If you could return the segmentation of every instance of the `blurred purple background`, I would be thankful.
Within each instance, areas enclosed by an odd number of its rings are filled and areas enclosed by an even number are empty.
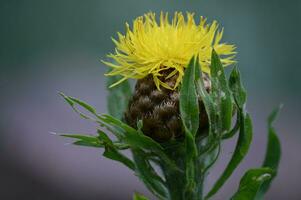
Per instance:
[[[240,178],[247,168],[260,166],[264,156],[266,141],[266,119],[271,110],[282,102],[284,106],[275,125],[282,142],[283,154],[279,174],[265,199],[270,200],[301,200],[301,194],[299,182],[301,178],[301,164],[300,107],[301,97],[300,88],[301,60],[299,55],[301,43],[300,35],[301,27],[301,4],[299,0],[283,1],[261,0],[245,1],[234,0],[188,1],[176,2],[172,1],[122,0],[100,1],[47,1],[29,0],[25,1],[5,0],[0,2],[0,68],[0,111],[0,199],[12,200],[17,199],[64,199],[87,200],[102,199],[106,200],[131,199],[133,192],[138,191],[154,199],[133,173],[121,165],[102,157],[102,150],[69,145],[70,140],[53,135],[48,132],[83,133],[95,134],[95,124],[80,119],[61,98],[57,93],[61,90],[68,95],[77,97],[95,106],[100,113],[106,113],[106,97],[104,73],[107,69],[97,59],[105,57],[106,53],[113,51],[114,46],[110,39],[118,31],[124,31],[124,23],[148,11],[193,11],[198,15],[208,16],[210,22],[216,18],[225,29],[225,41],[236,44],[239,52],[237,59],[249,95],[247,107],[252,116],[254,125],[254,140],[249,154],[229,181],[213,199],[220,200],[229,199],[237,188]],[[224,143],[222,156],[210,174],[207,182],[210,187],[224,168],[234,149],[235,140]]]

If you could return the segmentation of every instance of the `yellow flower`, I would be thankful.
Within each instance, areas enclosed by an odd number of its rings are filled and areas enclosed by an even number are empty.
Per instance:
[[[116,46],[114,54],[106,55],[114,60],[111,62],[101,61],[113,69],[105,75],[111,76],[120,75],[124,77],[110,87],[112,87],[129,78],[140,79],[152,73],[155,84],[159,90],[161,86],[170,89],[175,89],[181,81],[186,67],[192,56],[198,55],[202,71],[210,73],[211,54],[212,48],[218,53],[224,66],[234,63],[235,46],[224,43],[220,43],[224,30],[218,31],[218,25],[216,21],[211,24],[207,24],[205,18],[200,17],[200,23],[196,24],[194,18],[194,14],[188,12],[186,19],[181,12],[176,12],[170,23],[167,13],[161,12],[159,23],[156,20],[155,13],[150,12],[134,20],[132,30],[126,22],[126,31],[125,35],[118,33],[118,40],[112,39]],[[174,88],[172,88],[163,81],[175,75],[178,75]],[[172,72],[162,79],[162,71],[168,70]]]

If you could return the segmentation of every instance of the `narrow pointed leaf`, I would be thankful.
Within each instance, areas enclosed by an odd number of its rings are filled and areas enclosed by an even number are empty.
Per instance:
[[[208,116],[209,126],[211,127],[208,128],[212,129],[213,127],[210,126],[213,126],[211,125],[216,123],[216,109],[212,98],[206,90],[204,86],[202,75],[202,71],[200,70],[200,66],[198,62],[196,64],[196,90],[198,95],[200,96],[205,107],[206,112]],[[197,75],[198,74],[200,75]]]
[[[196,92],[195,81],[195,68],[196,66],[195,61],[196,63],[194,56],[190,61],[187,68],[186,68],[181,87],[180,94],[180,108],[181,118],[183,123],[186,130],[194,136],[196,135],[199,125],[199,109],[198,100]]]
[[[79,139],[76,141],[72,143],[79,146],[95,147],[99,148],[104,146],[101,140],[98,138],[94,136],[78,134],[60,134],[60,136],[61,136],[74,139]]]
[[[117,127],[118,127],[124,130],[124,132],[123,133],[125,137],[123,139],[125,140],[131,145],[135,147],[141,147],[150,150],[159,151],[163,151],[163,149],[160,144],[155,141],[151,138],[138,132],[137,130],[131,127],[119,120],[109,115],[103,115],[99,118],[105,122]]]
[[[263,199],[264,195],[267,191],[273,179],[277,174],[277,172],[281,156],[281,146],[280,141],[273,126],[273,123],[276,118],[278,113],[281,108],[281,106],[278,107],[278,108],[273,111],[270,115],[268,119],[268,137],[267,148],[265,158],[263,165],[263,167],[268,167],[274,170],[276,175],[262,185],[258,194],[257,197],[258,200]]]
[[[61,134],[59,135],[65,137],[70,138],[82,140],[88,142],[93,142],[97,143],[98,142],[99,144],[100,140],[97,137],[93,136],[78,134]]]
[[[211,61],[210,71],[211,69],[211,74],[212,94],[213,98],[218,107],[218,114],[220,118],[220,123],[222,133],[223,132],[230,130],[231,126],[232,118],[232,110],[233,108],[231,92],[229,88],[222,64],[219,57],[213,48],[212,52]]]
[[[72,143],[75,145],[87,147],[102,148],[104,148],[104,145],[101,143],[88,142],[83,140],[79,140]]]
[[[199,106],[195,83],[196,79],[196,69],[198,61],[193,56],[189,63],[187,68],[186,68],[181,87],[180,94],[180,111],[181,119],[185,129],[185,140],[186,158],[185,163],[186,161],[186,172],[185,170],[186,177],[185,196],[188,198],[193,198],[195,187],[196,186],[195,179],[195,163],[194,161],[197,156],[197,147],[195,143],[195,137],[197,133],[199,126]]]
[[[212,196],[219,190],[232,174],[237,167],[241,162],[246,155],[249,149],[251,143],[252,137],[252,124],[251,119],[249,115],[245,116],[247,117],[242,117],[239,135],[235,150],[230,161],[221,176],[216,182],[213,187],[208,194],[207,193],[206,199],[208,199]]]
[[[72,109],[82,117],[85,119],[87,119],[97,123],[106,128],[119,139],[121,139],[123,133],[121,132],[119,128],[115,128],[111,127],[107,124],[103,122],[101,118],[97,113],[95,109],[95,108],[88,104],[83,101],[80,100],[73,97],[67,96],[65,94],[61,93],[60,94],[67,102],[72,108]],[[77,106],[79,106],[89,112],[89,114],[92,114],[92,116],[87,116],[89,115],[85,114],[78,109]]]
[[[105,157],[119,162],[123,164],[132,170],[135,170],[135,165],[132,160],[131,160],[118,151],[114,145],[111,139],[103,132],[99,130],[98,129],[99,136],[102,140],[104,142],[105,150],[103,154]]]
[[[105,146],[105,150],[103,154],[103,156],[112,160],[118,161],[119,162],[123,164],[129,168],[129,169],[134,170],[135,170],[135,166],[133,162],[134,161],[132,161],[128,158],[116,150],[117,149],[112,146],[109,145]]]
[[[75,112],[79,114],[82,118],[87,119],[94,121],[97,121],[92,117],[91,117],[86,114],[85,114],[79,110],[76,106],[77,105],[81,106],[83,108],[88,111],[93,115],[97,115],[95,108],[94,108],[86,103],[80,100],[66,95],[62,93],[59,93],[66,101],[72,108]]]
[[[99,117],[99,119],[106,123],[110,124],[110,125],[123,130],[123,135],[124,133],[122,140],[126,143],[133,148],[141,149],[155,152],[170,168],[175,170],[179,170],[178,168],[172,160],[167,156],[163,150],[162,146],[151,138],[147,136],[142,134],[138,131],[119,120],[109,115],[103,115]]]
[[[240,121],[239,123],[240,117],[240,115],[238,111],[237,113],[237,117],[236,122],[234,126],[230,131],[223,135],[222,134],[222,139],[228,139],[233,137],[238,131],[240,127]]]
[[[236,103],[238,107],[238,108],[242,110],[245,104],[247,95],[245,90],[241,82],[240,73],[237,68],[238,67],[234,67],[230,75],[229,81],[229,85],[233,95]]]
[[[165,199],[168,197],[168,193],[167,189],[164,184],[164,182],[161,178],[161,177],[157,175],[155,171],[149,162],[144,154],[144,152],[138,149],[133,149],[132,151],[136,166],[136,172],[139,177],[144,183],[149,190],[160,199]]]
[[[281,148],[280,141],[277,135],[273,126],[273,123],[278,112],[279,112],[279,108],[278,108],[271,114],[268,120],[268,141],[267,150],[265,158],[263,165],[265,167],[269,167],[275,170],[277,169],[280,161],[281,152]],[[274,114],[275,112],[275,116]]]
[[[202,100],[202,104],[203,102],[208,118],[209,130],[208,134],[208,138],[206,142],[206,145],[200,149],[199,148],[200,154],[204,154],[209,152],[207,151],[211,151],[214,146],[216,146],[217,139],[216,141],[217,136],[216,131],[217,133],[218,119],[216,113],[217,113],[217,109],[212,97],[211,96],[206,90],[204,85],[202,71],[200,70],[200,66],[198,62],[197,61],[196,74],[196,90],[198,95]]]
[[[256,195],[262,184],[263,184],[268,181],[274,176],[274,172],[272,169],[268,168],[260,168],[258,169],[251,169],[247,171],[243,177],[240,182],[238,191],[235,194],[231,199],[232,200],[254,200],[256,199]]]

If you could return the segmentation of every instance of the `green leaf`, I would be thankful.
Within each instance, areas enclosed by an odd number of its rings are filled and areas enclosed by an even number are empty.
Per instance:
[[[59,94],[67,101],[67,102],[72,108],[72,109],[82,117],[85,119],[87,119],[100,124],[101,126],[105,127],[113,134],[119,139],[121,139],[122,134],[118,128],[113,128],[106,124],[101,121],[102,120],[100,116],[99,116],[94,108],[88,104],[83,101],[80,100],[73,97],[67,96],[62,93]],[[93,117],[85,114],[78,109],[77,106],[79,106],[82,108],[83,108],[93,115]]]
[[[103,148],[104,148],[104,145],[100,143],[89,142],[81,140],[79,140],[72,143],[75,145],[88,147]]]
[[[196,90],[195,82],[198,77],[196,67],[198,67],[198,59],[192,57],[186,69],[185,68],[185,73],[183,79],[180,92],[180,111],[181,119],[185,129],[185,134],[186,164],[186,181],[185,196],[188,198],[193,198],[193,196],[196,184],[195,181],[195,161],[194,161],[198,154],[195,139],[199,126],[199,105]]]
[[[233,108],[231,92],[229,88],[222,64],[218,55],[217,54],[213,48],[212,52],[211,61],[210,71],[211,69],[211,78],[212,90],[211,94],[213,98],[213,100],[216,104],[218,108],[218,110],[217,114],[219,115],[220,119],[220,124],[221,130],[219,134],[221,134],[226,131],[230,130],[232,122],[232,110]]]
[[[171,160],[168,159],[168,158],[163,151],[163,149],[160,144],[148,137],[142,134],[133,128],[129,126],[121,121],[109,115],[101,115],[103,116],[98,115],[93,107],[84,102],[79,100],[72,97],[67,96],[61,93],[61,94],[64,98],[72,107],[75,111],[85,118],[88,119],[98,122],[103,126],[104,126],[114,134],[118,139],[122,139],[126,141],[125,142],[134,147],[144,148],[150,150],[156,151],[161,157],[164,160],[168,163],[174,168],[176,167]],[[79,105],[84,108],[96,117],[96,119],[87,116],[80,112],[76,107],[76,105]],[[111,127],[113,126],[114,128]]]
[[[170,168],[170,169],[179,170],[177,166],[175,164],[165,153],[161,145],[148,136],[142,134],[138,131],[119,120],[109,115],[103,115],[99,117],[99,119],[106,123],[107,123],[117,128],[119,128],[123,130],[123,135],[124,133],[122,140],[126,143],[133,148],[141,149],[155,152]]]
[[[268,119],[268,141],[266,154],[265,159],[263,165],[265,167],[269,167],[275,170],[277,169],[280,161],[281,151],[281,147],[279,139],[277,135],[273,126],[273,123],[281,107],[279,107],[272,112]]]
[[[273,111],[268,118],[268,137],[267,148],[264,162],[263,163],[263,167],[268,167],[274,170],[275,172],[275,177],[277,174],[277,172],[281,156],[281,146],[280,141],[273,126],[273,123],[277,116],[282,106],[279,106],[279,107],[273,110]],[[266,193],[274,177],[272,177],[272,178],[264,183],[261,187],[259,192],[257,196],[257,199],[263,199],[264,194]]]
[[[78,134],[60,134],[60,136],[66,137],[68,138],[79,139],[73,143],[73,144],[81,146],[98,147],[96,148],[104,147],[103,143],[97,137],[93,136]]]
[[[233,137],[238,131],[240,127],[240,123],[239,119],[240,121],[240,115],[238,111],[237,113],[237,117],[235,125],[230,131],[222,135],[222,139],[228,139]]]
[[[213,100],[211,96],[206,90],[204,85],[202,71],[200,70],[200,66],[198,62],[196,64],[196,89],[197,93],[201,98],[205,108],[208,117],[209,129],[208,137],[206,140],[206,144],[199,151],[201,152],[198,154],[203,154],[208,153],[208,151],[212,150],[217,143],[217,135],[212,132],[217,132],[218,126],[217,110],[216,105]]]
[[[117,144],[112,142],[112,141],[105,133],[100,130],[98,130],[98,136],[92,136],[76,134],[61,134],[61,136],[75,139],[79,140],[73,143],[76,145],[86,146],[93,147],[104,147],[105,149],[103,155],[108,158],[122,163],[128,167],[133,170],[135,170],[135,167],[133,162],[125,156],[118,151],[120,149],[125,149],[125,145],[123,144],[117,143]]]
[[[130,145],[134,147],[139,147],[150,150],[159,151],[163,151],[163,149],[160,144],[155,141],[151,138],[138,132],[138,131],[128,125],[117,119],[109,115],[102,115],[100,118],[100,119],[109,124],[122,129],[124,130],[123,132],[124,136],[123,140],[124,140]]]
[[[225,134],[232,134],[234,130],[229,131],[232,123],[232,115],[233,105],[232,94],[229,87],[224,71],[224,69],[218,56],[213,49],[211,60],[211,84],[212,86],[210,94],[205,89],[202,77],[202,73],[199,69],[199,74],[201,74],[198,78],[196,83],[198,95],[202,98],[208,118],[209,124],[209,134],[208,138],[207,143],[201,150],[200,154],[207,154],[209,155],[212,150],[218,147],[221,139]],[[216,159],[213,159],[209,166],[213,165]],[[201,68],[198,65],[197,69]]]
[[[75,112],[79,114],[82,118],[87,119],[94,121],[96,121],[95,119],[83,113],[78,109],[77,109],[76,105],[78,105],[82,107],[91,113],[91,114],[96,115],[97,115],[96,110],[91,106],[84,102],[80,100],[66,95],[62,93],[59,93],[66,101],[72,108]]]
[[[107,89],[109,93],[107,97],[107,103],[109,114],[122,121],[124,113],[126,110],[128,105],[129,99],[130,99],[132,95],[131,88],[130,84],[128,80],[122,82],[114,87],[110,88],[109,86],[121,79],[120,78],[120,76],[108,76],[107,79]]]
[[[185,69],[185,73],[183,79],[180,92],[180,109],[181,117],[182,121],[187,133],[191,133],[194,137],[195,136],[199,127],[199,107],[195,84],[195,76],[196,61],[194,57],[192,57],[189,63],[187,68]]]
[[[232,71],[229,80],[229,87],[232,94],[235,102],[238,109],[237,114],[239,118],[237,120],[238,124],[229,132],[223,135],[225,138],[232,137],[235,133],[237,128],[239,127],[239,136],[236,147],[231,159],[226,168],[221,176],[207,195],[206,198],[207,199],[214,195],[223,185],[243,159],[247,153],[252,139],[252,125],[251,120],[248,114],[245,118],[244,108],[246,100],[246,93],[241,83],[240,78],[239,70],[235,67]],[[212,80],[212,84],[213,89],[216,88],[217,92],[219,88],[223,85],[227,85],[225,78],[214,65],[218,65],[220,70],[220,65],[212,54],[212,59],[214,64],[212,66],[212,76],[216,76],[220,73],[221,79],[216,81],[217,77]],[[225,110],[230,101],[224,104]],[[223,124],[227,122],[227,120],[223,120],[222,123]],[[224,91],[228,90],[225,86]],[[231,117],[232,115],[232,109],[231,111]],[[227,117],[224,118],[228,119]],[[232,105],[232,99],[231,102]]]
[[[87,142],[91,142],[100,143],[100,141],[97,137],[93,136],[86,135],[76,134],[61,134],[60,136],[71,138],[76,139],[82,140]]]
[[[229,85],[232,93],[234,97],[236,104],[240,110],[242,110],[246,102],[246,99],[247,95],[245,90],[241,82],[240,73],[236,66],[234,67],[230,75],[229,81]]]
[[[111,139],[103,132],[99,130],[98,129],[99,136],[102,140],[104,142],[105,150],[103,154],[104,157],[120,162],[129,168],[133,170],[135,170],[135,164],[128,158],[119,152],[114,145]]]
[[[260,189],[261,185],[270,180],[274,175],[274,170],[273,170],[269,168],[261,168],[257,169],[251,169],[247,171],[243,177],[240,182],[238,191],[235,194],[231,199],[232,200],[254,200],[259,189]]]
[[[113,160],[117,161],[123,164],[129,168],[129,169],[134,170],[135,170],[135,164],[128,158],[119,152],[112,146],[108,145],[109,146],[105,146],[105,150],[103,154],[103,156],[112,160]]]
[[[196,90],[198,95],[200,96],[205,107],[206,112],[208,116],[209,124],[210,127],[208,128],[212,129],[213,128],[212,125],[216,123],[216,111],[212,97],[209,94],[206,90],[204,84],[202,76],[202,71],[200,70],[200,66],[199,62],[196,62],[196,68],[195,66],[196,72]]]
[[[147,161],[145,153],[142,150],[136,149],[132,149],[133,157],[135,161],[136,167],[136,172],[139,177],[144,183],[149,190],[160,199],[166,199],[168,195],[168,193],[167,189],[164,184],[164,182],[160,176],[158,176],[148,160]]]
[[[205,167],[203,171],[203,173],[206,173],[214,164],[217,160],[220,154],[221,148],[221,144],[220,142],[216,144],[216,147],[212,147],[214,148],[210,149],[210,151],[206,152],[206,156],[204,158],[204,167]]]
[[[136,193],[135,192],[133,199],[134,200],[147,200],[149,199],[144,196],[140,194]]]
[[[69,138],[78,139],[77,141],[73,142],[73,144],[81,146],[94,147],[100,148],[105,146],[104,145],[102,140],[103,139],[98,136],[94,136],[86,134],[68,134],[64,133],[64,134],[59,133],[60,135],[61,136]],[[129,148],[130,147],[126,144],[119,142],[113,142],[114,147],[119,150],[124,150]]]
[[[251,143],[252,137],[252,124],[250,116],[248,115],[244,118],[242,114],[240,129],[239,136],[236,146],[236,147],[231,159],[226,168],[221,176],[216,182],[213,187],[208,194],[207,193],[206,199],[208,199],[212,196],[219,190],[232,174],[233,172],[243,159],[246,155],[249,149]]]

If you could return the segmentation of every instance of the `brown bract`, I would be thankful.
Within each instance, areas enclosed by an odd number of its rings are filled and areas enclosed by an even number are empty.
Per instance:
[[[142,119],[143,125],[142,130],[144,134],[159,142],[165,142],[171,139],[176,139],[181,138],[184,134],[183,126],[181,121],[179,109],[179,90],[171,90],[164,88],[158,90],[151,75],[138,80],[136,84],[134,93],[129,103],[128,109],[125,114],[125,120],[131,127],[137,128],[137,122]],[[200,121],[199,132],[201,132],[208,127],[208,118],[203,104],[201,99],[199,99],[200,115]],[[166,80],[164,75],[160,78],[163,80],[169,85],[173,87],[177,79],[177,74]],[[210,89],[210,80],[207,75],[203,75],[204,83],[208,92]],[[170,73],[167,69],[165,75]]]

